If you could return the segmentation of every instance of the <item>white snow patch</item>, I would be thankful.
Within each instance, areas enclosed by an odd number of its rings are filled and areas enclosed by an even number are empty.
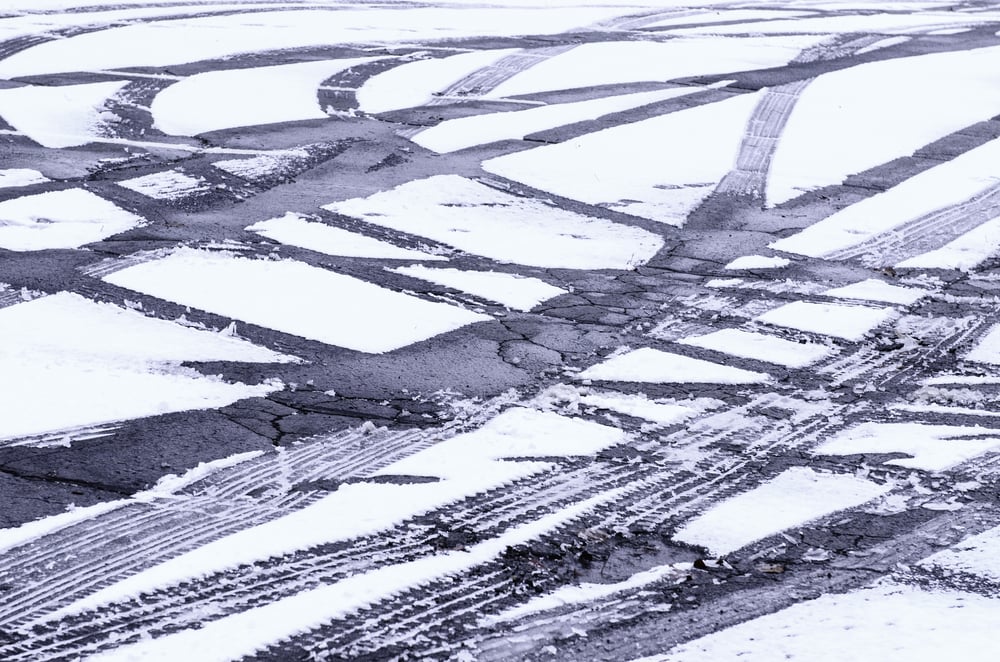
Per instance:
[[[888,493],[892,487],[878,484],[849,475],[822,473],[803,467],[793,467],[758,487],[723,501],[681,527],[673,537],[678,541],[707,548],[711,553],[721,556],[737,550],[751,543],[840,510],[857,506]]]
[[[1000,325],[996,325],[991,328],[989,332],[983,336],[973,349],[965,356],[966,360],[996,365],[1000,365]]]
[[[959,572],[979,576],[994,582],[1000,582],[1000,526],[970,537],[951,547],[921,560],[918,565],[926,567],[939,568],[952,572]]]
[[[193,177],[177,170],[168,170],[117,182],[118,185],[151,198],[161,200],[177,200],[195,194],[203,193],[211,188],[211,183],[200,177]]]
[[[417,133],[412,139],[415,143],[438,153],[448,153],[474,146],[505,140],[520,139],[530,134],[635,108],[665,100],[699,92],[702,88],[678,88],[592,99],[577,102],[556,104],[523,110],[483,114],[447,120],[435,126]]]
[[[812,450],[813,454],[836,455],[903,453],[911,456],[910,458],[890,460],[887,464],[932,471],[942,471],[1000,446],[1000,430],[973,426],[936,425],[920,423],[870,423],[861,424],[843,432]]]
[[[790,264],[790,260],[786,258],[775,256],[770,256],[749,255],[736,258],[724,266],[724,269],[731,270],[771,269],[778,268],[782,268]]]
[[[874,301],[905,305],[911,305],[928,294],[925,290],[896,286],[877,279],[869,279],[827,290],[822,294],[832,297],[850,299]]]
[[[101,138],[101,128],[104,121],[102,109],[106,101],[126,85],[130,81],[110,81],[105,82],[58,86],[40,86],[30,85],[0,90],[0,116],[18,131],[44,147],[61,148],[87,144]]]
[[[22,187],[50,181],[49,179],[36,170],[23,168],[10,169],[0,170],[0,188],[5,188]]]
[[[242,69],[214,71],[193,75],[166,88],[156,96],[150,107],[155,127],[169,135],[190,136],[221,129],[316,119],[329,117],[320,107],[317,95],[318,89],[324,80],[345,69],[383,58],[366,57],[306,62]]]
[[[796,301],[768,311],[754,319],[760,322],[855,341],[860,340],[871,330],[894,317],[896,313],[892,308],[875,308],[860,306]]]
[[[808,17],[788,20],[766,21],[728,25],[684,28],[672,30],[671,34],[691,36],[708,35],[754,34],[759,35],[808,34],[814,35],[851,33],[872,34],[902,34],[919,33],[956,26],[971,26],[998,21],[997,13],[969,13],[928,11],[916,13],[895,12],[891,13]],[[866,9],[870,9],[872,3],[866,3]]]
[[[941,385],[981,385],[1000,384],[1000,376],[950,375],[940,375],[938,376],[922,379],[919,383],[924,386]]]
[[[539,200],[511,195],[456,175],[440,175],[406,183],[391,190],[360,198],[325,205],[324,209],[361,219],[374,224],[440,241],[465,251],[500,261],[534,266],[586,269],[629,269],[651,259],[665,243],[662,238],[645,230],[571,212]]]
[[[623,414],[643,419],[659,425],[669,425],[681,422],[699,413],[700,408],[651,400],[643,395],[631,395],[594,392],[594,393],[580,395],[578,401],[581,405],[614,411]]]
[[[205,251],[182,248],[161,259],[142,263],[105,276],[107,282],[162,298],[299,336],[363,352],[380,353],[400,348],[490,317],[445,304],[425,301],[419,298],[385,289],[370,283],[295,261],[252,259]]]
[[[918,587],[884,583],[871,588],[844,594],[828,594],[717,632],[676,647],[664,655],[648,658],[649,662],[714,662],[737,659],[743,662],[773,662],[780,659],[801,662],[840,662],[847,656],[870,660],[915,660],[954,659],[986,662],[992,659],[996,635],[996,616],[1000,601],[975,594],[946,590],[926,591]]]
[[[855,56],[861,55],[885,48],[906,43],[912,39],[912,37],[900,36],[883,39],[861,49],[854,51]]]
[[[940,247],[904,260],[897,264],[896,268],[945,269],[953,269],[969,271],[976,267],[987,259],[1000,253],[1000,214]]]
[[[682,339],[679,343],[726,353],[736,356],[764,361],[790,367],[803,367],[824,359],[833,354],[833,350],[827,346],[815,343],[800,343],[773,336],[734,329],[725,329],[704,335]]]
[[[486,171],[565,197],[678,226],[683,225],[687,215],[707,197],[733,166],[743,138],[744,131],[760,93],[751,93],[641,121],[601,130],[558,144],[535,148],[487,160],[482,165]]]
[[[392,269],[392,271],[455,289],[493,301],[515,310],[528,311],[542,302],[559,295],[568,293],[567,291],[549,284],[541,279],[493,271],[472,271],[447,268],[429,268],[419,264]]]
[[[26,196],[0,202],[0,247],[15,251],[28,251],[64,248],[76,248],[145,224],[145,220],[84,189],[69,189]]]
[[[442,261],[447,261],[446,257],[422,252],[417,250],[399,247],[387,242],[319,222],[311,221],[296,213],[288,212],[284,216],[259,222],[247,227],[246,229],[284,244],[300,247],[331,255],[385,259]]]
[[[770,382],[770,375],[731,367],[650,348],[640,348],[611,358],[599,364],[590,367],[577,375],[577,379],[586,379],[616,381],[662,383],[704,383],[747,384]]]

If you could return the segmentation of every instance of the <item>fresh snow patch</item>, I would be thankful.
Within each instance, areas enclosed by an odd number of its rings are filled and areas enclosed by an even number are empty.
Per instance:
[[[150,107],[155,127],[169,135],[190,136],[216,130],[238,127],[327,118],[327,114],[320,108],[317,92],[322,82],[340,71],[383,58],[367,57],[305,62],[261,67],[207,72],[191,76],[166,88],[156,96]]]
[[[590,367],[577,375],[578,379],[636,382],[667,383],[703,383],[746,384],[770,382],[770,375],[731,367],[650,348],[641,348],[609,359],[599,364]]]
[[[355,93],[360,110],[369,113],[380,113],[423,105],[435,98],[436,94],[476,71],[491,65],[501,58],[519,51],[519,49],[499,49],[495,50],[481,50],[440,58],[425,59],[406,63],[371,77]]]
[[[570,103],[556,104],[523,110],[482,114],[448,120],[418,133],[411,138],[415,143],[438,153],[448,153],[474,146],[505,140],[520,139],[530,134],[635,108],[665,100],[699,92],[702,88],[691,87],[670,89],[600,98]]]
[[[944,385],[981,385],[1000,384],[1000,376],[950,375],[940,375],[938,376],[923,379],[919,382],[921,386]]]
[[[915,660],[954,659],[985,662],[992,659],[996,636],[996,616],[1000,600],[952,590],[928,590],[885,582],[874,587],[845,594],[828,594],[722,630],[676,647],[666,654],[647,659],[648,662],[714,662],[737,659],[743,662],[772,662],[779,660],[806,662],[840,662],[847,655],[869,660]]]
[[[973,349],[965,356],[966,360],[996,365],[1000,365],[1000,325],[996,325],[991,328],[989,332],[983,336]]]
[[[118,185],[151,198],[161,200],[177,200],[191,195],[203,193],[211,189],[211,183],[200,177],[193,177],[177,170],[168,170],[117,182]]]
[[[995,582],[1000,582],[1000,526],[970,537],[947,549],[932,555],[920,561],[918,565],[933,568],[939,568],[952,572],[958,572],[970,574]]]
[[[472,271],[449,268],[429,268],[419,264],[392,269],[392,271],[445,286],[493,301],[515,310],[528,311],[542,302],[559,295],[568,293],[567,291],[549,284],[541,279],[493,271]]]
[[[172,301],[306,338],[363,352],[376,353],[388,352],[476,322],[493,318],[442,303],[432,302],[382,288],[376,285],[292,260],[252,259],[186,248],[182,248],[161,259],[142,263],[105,276],[107,282]]]
[[[775,256],[770,256],[748,255],[739,257],[726,264],[724,269],[731,270],[741,270],[781,268],[790,265],[790,260],[786,258]]]
[[[754,319],[760,322],[855,341],[860,340],[872,329],[884,323],[897,314],[892,308],[875,308],[859,306],[796,301],[768,311]]]
[[[28,251],[65,248],[77,248],[145,224],[145,220],[84,189],[69,189],[26,196],[0,202],[0,247],[15,251]]]
[[[911,305],[928,294],[925,290],[896,286],[877,279],[869,279],[824,291],[823,295],[832,297],[850,299],[874,301],[905,305]]]
[[[564,197],[677,226],[683,225],[689,213],[714,191],[718,183],[732,168],[743,139],[744,129],[759,98],[759,93],[748,93],[721,101],[599,131],[560,143],[517,152],[484,161],[483,168],[487,171]],[[687,158],[696,153],[697,159]]]
[[[921,423],[870,423],[861,424],[843,432],[817,447],[811,452],[821,455],[845,455],[903,453],[911,456],[910,458],[890,460],[887,464],[930,471],[942,471],[1000,446],[1000,430],[973,426],[934,425]]]
[[[511,195],[456,175],[440,175],[403,184],[394,189],[369,196],[325,205],[324,209],[361,219],[374,224],[440,241],[465,251],[500,261],[542,267],[589,269],[630,269],[651,259],[665,243],[662,238],[645,230],[571,212],[535,199]]]
[[[246,229],[284,244],[300,247],[330,255],[385,259],[441,261],[446,261],[447,257],[399,247],[384,241],[315,221],[309,221],[303,216],[289,211],[284,216],[255,223]]]
[[[827,346],[815,343],[800,343],[768,335],[733,329],[724,329],[704,335],[682,339],[679,343],[726,353],[736,356],[764,361],[795,368],[807,366],[830,356],[834,351]]]
[[[309,151],[302,148],[283,150],[277,153],[266,154],[244,159],[233,159],[213,162],[212,166],[230,174],[252,181],[258,181],[277,176],[281,177],[304,164],[311,156]]]
[[[723,501],[681,527],[673,537],[677,541],[707,548],[713,554],[722,556],[737,550],[751,543],[837,511],[857,506],[888,493],[892,487],[878,484],[849,475],[822,473],[803,467],[793,467],[783,472],[773,479],[756,488]]]
[[[106,82],[59,86],[40,86],[30,85],[0,90],[0,116],[18,131],[44,147],[61,148],[83,145],[101,139],[102,109],[106,101],[124,87],[130,81],[110,81]]]
[[[0,170],[0,188],[6,188],[21,187],[51,181],[37,170],[20,168],[10,169]]]
[[[940,247],[899,262],[896,268],[945,269],[953,269],[969,271],[976,267],[987,259],[1000,253],[1000,214]]]

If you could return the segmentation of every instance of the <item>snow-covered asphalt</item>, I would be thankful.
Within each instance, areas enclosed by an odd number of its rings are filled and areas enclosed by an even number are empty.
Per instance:
[[[0,4],[0,661],[573,660],[577,661],[993,660],[1000,596],[1000,3],[987,1],[733,0],[369,0],[7,0]]]

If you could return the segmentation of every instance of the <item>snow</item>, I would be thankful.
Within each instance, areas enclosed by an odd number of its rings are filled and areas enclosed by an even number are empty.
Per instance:
[[[65,189],[16,198],[0,202],[0,247],[15,251],[30,251],[63,248],[76,248],[146,224],[145,220],[84,189]]]
[[[356,218],[384,227],[425,237],[448,244],[464,251],[497,260],[531,266],[585,269],[628,269],[644,263],[654,256],[665,243],[662,238],[645,230],[575,213],[539,200],[511,195],[456,175],[439,175],[406,183],[391,190],[360,198],[325,205],[324,209]]]
[[[927,11],[919,13],[890,13],[808,17],[789,20],[743,23],[727,25],[683,28],[672,30],[671,34],[688,36],[748,34],[763,35],[803,34],[844,34],[848,33],[875,34],[900,34],[919,33],[956,26],[973,26],[984,23],[997,22],[997,13],[967,14],[969,13]]]
[[[62,148],[83,145],[100,139],[103,121],[102,109],[106,101],[124,87],[129,81],[110,81],[106,82],[56,86],[29,85],[0,90],[0,116],[9,124],[35,142],[47,148]]]
[[[726,22],[737,22],[784,18],[794,18],[811,15],[809,12],[775,9],[719,9],[719,10],[690,13],[686,12],[679,16],[667,18],[644,24],[643,29],[649,29],[679,25],[702,25]]]
[[[903,423],[864,423],[843,432],[814,449],[813,453],[821,455],[843,455],[901,453],[911,458],[888,460],[887,464],[930,471],[942,471],[978,456],[1000,446],[1000,430],[973,426],[937,425],[907,422]]]
[[[519,49],[477,50],[446,57],[421,60],[406,63],[371,77],[358,88],[355,95],[361,111],[374,114],[424,105],[446,88],[478,70],[491,65],[501,58],[519,51]]]
[[[996,616],[1000,601],[974,594],[947,590],[928,591],[917,587],[884,582],[870,588],[844,594],[828,594],[708,635],[677,647],[664,655],[649,658],[649,662],[714,662],[737,659],[743,662],[772,662],[779,659],[802,662],[839,662],[856,654],[867,660],[922,660],[955,659],[986,662],[995,658]]]
[[[979,341],[976,345],[965,357],[967,360],[996,365],[1000,365],[1000,325],[994,325]]]
[[[182,658],[191,662],[223,662],[244,657],[291,636],[306,632],[334,619],[345,617],[363,608],[409,589],[462,572],[497,558],[509,547],[527,542],[576,519],[620,494],[620,488],[580,502],[461,551],[449,551],[399,564],[386,566],[255,608],[207,622],[203,627],[124,645],[105,653],[100,653],[89,658],[94,662],[128,659],[134,662],[173,661]]]
[[[707,548],[712,554],[723,556],[754,542],[835,512],[857,506],[888,493],[892,488],[849,475],[821,473],[805,467],[793,467],[758,487],[723,501],[681,527],[673,536],[676,541]]]
[[[987,259],[1000,253],[1000,214],[940,247],[899,262],[896,268],[945,269],[953,269],[969,271],[978,266]]]
[[[911,288],[893,285],[877,279],[869,279],[824,291],[822,295],[838,298],[864,300],[906,305],[911,305],[928,294],[925,290]]]
[[[1000,384],[1000,376],[979,376],[957,375],[939,375],[939,376],[922,379],[919,383],[924,386],[937,385],[977,385]]]
[[[384,259],[446,261],[446,257],[396,246],[387,242],[319,222],[307,220],[304,216],[289,211],[284,216],[259,222],[247,227],[246,229],[284,244],[300,247],[331,255]]]
[[[40,44],[0,60],[0,78],[129,67],[157,67],[267,51],[346,44],[378,44],[386,42],[415,42],[465,38],[555,34],[627,13],[629,8],[597,7],[575,8],[570,12],[560,8],[513,9],[472,6],[461,8],[348,8],[325,10],[272,11],[155,21],[81,34]]]
[[[874,308],[862,306],[820,303],[803,301],[796,301],[768,311],[754,319],[760,322],[854,341],[861,340],[869,331],[893,318],[896,314],[892,308]]]
[[[800,343],[768,335],[734,329],[724,329],[704,335],[682,339],[680,343],[726,353],[736,356],[764,361],[795,368],[806,366],[821,360],[833,354],[833,350],[825,345],[813,343]]]
[[[921,560],[918,565],[931,568],[939,568],[951,572],[959,572],[975,575],[996,582],[1000,582],[1000,526],[970,537],[951,547]]]
[[[226,536],[118,582],[71,605],[48,617],[77,612],[192,578],[201,577],[233,567],[319,545],[381,532],[407,519],[480,492],[551,469],[552,463],[541,461],[507,461],[503,457],[569,457],[593,454],[625,440],[624,433],[614,428],[546,412],[515,408],[503,412],[479,429],[450,438],[380,470],[375,476],[429,476],[443,479],[435,483],[394,484],[388,483],[353,483],[340,486],[337,491],[281,518]]]
[[[664,383],[699,383],[748,384],[769,382],[771,378],[767,374],[740,369],[649,348],[641,348],[611,358],[589,368],[578,374],[579,379],[637,382]]]
[[[271,66],[205,72],[191,76],[166,88],[155,97],[150,108],[156,128],[169,135],[190,136],[216,130],[276,123],[329,118],[320,107],[317,95],[318,89],[324,80],[346,69],[383,58],[365,57],[303,62]]]
[[[848,176],[910,154],[925,145],[968,126],[995,116],[1000,110],[1000,86],[995,85],[995,63],[1000,56],[1000,46],[885,60],[823,74],[806,87],[786,125],[772,162],[766,197],[770,205],[779,204],[810,190],[840,183]],[[937,195],[922,187],[918,192],[917,204]],[[818,243],[828,252],[839,244],[824,241]],[[878,219],[878,215],[869,204],[864,207],[870,218]],[[868,228],[885,226],[885,222],[877,220]],[[872,16],[857,17],[867,24]],[[928,111],[913,114],[914,107]],[[902,210],[914,209],[913,201]],[[905,123],[898,120],[903,116],[910,118]],[[897,211],[889,219],[899,219]]]
[[[0,189],[5,188],[22,187],[51,181],[36,170],[23,168],[16,168],[14,169],[0,169]]]
[[[774,256],[747,255],[734,259],[723,267],[728,270],[742,270],[782,268],[790,264],[790,259]]]
[[[182,248],[161,259],[138,264],[105,276],[107,282],[179,303],[306,338],[368,353],[388,352],[491,317],[441,303],[426,301],[347,276],[291,260],[248,259],[221,253]]]
[[[417,144],[438,153],[448,153],[474,146],[505,140],[517,140],[534,133],[578,122],[596,119],[605,115],[624,111],[665,100],[700,92],[700,88],[679,88],[605,97],[570,103],[556,104],[523,110],[482,114],[443,121],[435,126],[420,132],[411,138]]]
[[[744,131],[760,93],[747,93],[729,99],[595,132],[558,144],[543,146],[487,160],[482,167],[487,171],[560,196],[677,226],[683,225],[687,215],[707,197],[733,166],[743,138]]]
[[[540,279],[493,271],[472,271],[447,268],[430,268],[420,265],[395,268],[391,271],[445,286],[493,301],[515,310],[528,311],[544,301],[568,292]]]
[[[644,419],[659,425],[672,425],[683,421],[699,413],[700,409],[688,406],[651,400],[643,395],[629,395],[613,393],[595,393],[579,395],[578,401],[581,405],[614,411],[626,415]]]
[[[612,41],[581,44],[566,52],[544,60],[506,80],[485,95],[490,99],[601,85],[617,85],[640,82],[663,82],[686,77],[717,74],[781,66],[793,59],[804,49],[820,42],[819,38],[808,36],[785,37],[712,39],[676,39],[665,41]]]
[[[993,140],[920,173],[887,190],[845,208],[795,234],[771,244],[773,249],[817,257],[828,255],[835,251],[855,246],[877,235],[888,231],[931,212],[960,203],[1000,183],[994,165],[1000,157],[1000,140]],[[871,135],[872,142],[887,142]]]
[[[283,177],[304,165],[310,157],[309,151],[302,148],[281,150],[272,153],[243,159],[233,159],[213,162],[212,166],[230,174],[252,181],[257,181],[273,177]]]
[[[177,170],[168,170],[126,180],[119,181],[118,185],[151,198],[162,200],[177,200],[187,196],[206,192],[213,185],[202,177],[193,177]]]

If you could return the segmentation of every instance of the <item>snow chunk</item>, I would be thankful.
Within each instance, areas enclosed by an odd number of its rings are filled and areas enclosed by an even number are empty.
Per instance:
[[[726,353],[736,356],[764,361],[795,368],[807,366],[832,355],[833,350],[826,346],[814,343],[800,343],[768,335],[733,329],[725,329],[700,336],[681,339],[680,343]]]
[[[161,200],[177,200],[192,195],[206,192],[212,187],[211,183],[200,177],[193,177],[177,170],[168,170],[117,182],[118,185],[151,198]]]
[[[282,217],[262,221],[247,227],[246,229],[284,244],[305,248],[329,255],[385,259],[447,261],[446,257],[396,246],[387,242],[322,223],[308,220],[301,215],[289,211]]]
[[[577,375],[578,379],[589,379],[615,381],[664,383],[703,383],[748,384],[769,382],[771,377],[767,374],[740,369],[649,348],[641,348],[609,359],[585,370]]]
[[[28,251],[64,248],[77,248],[145,224],[145,220],[84,189],[67,189],[22,197],[0,202],[0,247],[15,251]]]
[[[105,276],[107,282],[162,298],[291,334],[363,352],[380,353],[394,350],[490,317],[445,304],[427,301],[385,289],[370,283],[291,260],[250,259],[212,252],[182,248],[161,259],[139,264]]]
[[[737,550],[751,543],[840,510],[857,506],[888,493],[892,487],[878,484],[849,475],[822,473],[803,467],[794,467],[783,472],[773,479],[756,488],[726,500],[681,527],[673,537],[677,541],[707,548],[711,553],[721,556]]]
[[[0,115],[17,130],[44,147],[61,148],[82,145],[101,139],[102,111],[105,102],[125,86],[130,81],[110,81],[106,82],[59,86],[37,86],[31,85],[0,90]]]
[[[790,259],[774,256],[770,256],[748,255],[737,258],[725,265],[724,269],[731,270],[741,270],[781,268],[790,265]]]
[[[21,168],[13,169],[0,170],[0,188],[6,188],[21,187],[51,181],[37,170]]]
[[[549,284],[541,279],[493,271],[471,271],[455,269],[429,268],[419,265],[391,269],[395,272],[442,285],[500,303],[509,308],[528,312],[537,305],[553,297],[568,293],[567,291]]]
[[[500,261],[534,266],[586,269],[629,269],[651,259],[664,244],[664,239],[645,230],[571,212],[538,200],[511,195],[456,175],[440,175],[403,184],[394,189],[369,196],[325,205],[325,209],[403,232],[415,234],[452,245],[462,250]]]
[[[905,305],[909,305],[926,296],[927,292],[923,290],[904,287],[893,285],[877,279],[869,279],[825,291],[823,295],[839,298],[867,300]]]
[[[887,464],[933,471],[942,471],[1000,446],[1000,430],[971,426],[934,425],[919,423],[870,423],[861,424],[843,432],[812,450],[814,454],[837,455],[903,453],[912,457],[904,459],[889,460]]]
[[[895,311],[890,309],[796,301],[771,310],[754,319],[766,323],[854,341],[860,340],[871,330],[895,316]]]

